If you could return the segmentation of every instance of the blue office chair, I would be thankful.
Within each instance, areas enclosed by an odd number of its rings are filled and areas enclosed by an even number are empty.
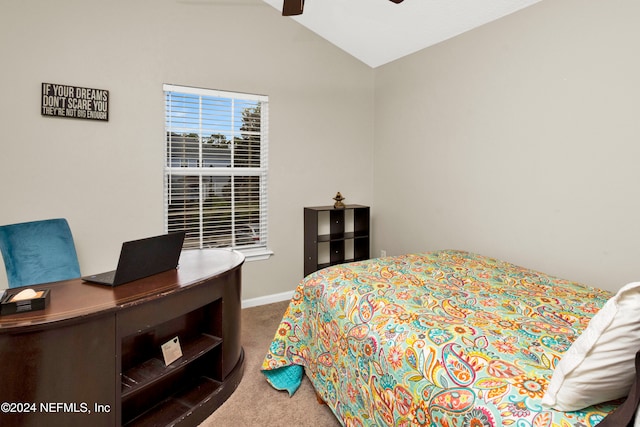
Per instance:
[[[47,220],[36,221],[0,226],[0,249],[5,264],[9,286],[11,288],[70,279],[80,277],[80,270],[72,234],[66,219],[51,219]]]

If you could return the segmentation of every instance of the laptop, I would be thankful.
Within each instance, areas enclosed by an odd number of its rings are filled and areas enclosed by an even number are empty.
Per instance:
[[[98,274],[81,277],[85,282],[97,283],[103,285],[116,286],[166,271],[177,268],[186,232],[182,231],[127,242],[123,243],[118,263],[116,270]]]

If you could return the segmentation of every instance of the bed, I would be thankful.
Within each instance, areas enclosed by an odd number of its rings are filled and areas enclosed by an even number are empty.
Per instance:
[[[634,355],[640,347],[640,296],[638,283],[627,285],[616,294],[527,269],[500,260],[463,251],[445,250],[368,260],[330,267],[313,273],[300,282],[263,361],[262,372],[274,388],[294,393],[305,373],[321,398],[344,426],[541,427],[587,427],[597,425],[623,401],[635,378]]]

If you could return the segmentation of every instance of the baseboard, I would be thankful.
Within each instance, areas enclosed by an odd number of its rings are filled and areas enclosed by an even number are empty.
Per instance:
[[[294,291],[290,291],[281,293],[269,295],[261,297],[254,298],[242,300],[242,308],[245,308],[257,306],[278,302],[290,300],[293,297]]]

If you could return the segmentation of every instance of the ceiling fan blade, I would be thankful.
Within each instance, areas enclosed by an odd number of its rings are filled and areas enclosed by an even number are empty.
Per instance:
[[[299,15],[303,13],[304,5],[304,0],[284,0],[283,7],[282,16],[290,16]],[[394,3],[399,4],[404,0],[389,0]]]
[[[299,15],[303,13],[304,4],[304,0],[284,0],[282,16],[288,16]]]

